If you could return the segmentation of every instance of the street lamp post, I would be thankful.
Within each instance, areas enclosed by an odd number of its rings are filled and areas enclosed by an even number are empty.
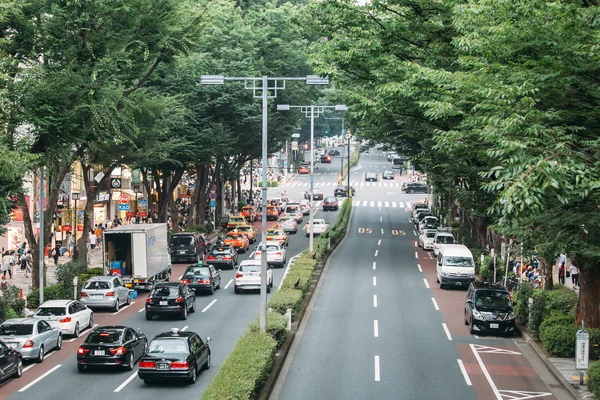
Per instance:
[[[334,109],[337,111],[345,111],[348,109],[345,105],[323,106],[316,105],[304,106],[293,106],[285,104],[281,104],[276,107],[280,111],[286,111],[292,108],[299,108],[301,112],[305,114],[306,117],[311,119],[310,157],[311,161],[310,176],[310,203],[309,226],[310,230],[309,235],[309,250],[312,254],[314,248],[313,244],[314,240],[313,219],[313,199],[314,177],[314,119],[319,117],[326,109]]]
[[[342,136],[341,134],[342,140],[342,147],[343,149],[343,145],[345,136],[344,122],[345,118],[344,117],[340,118],[336,118],[330,117],[332,118],[326,118],[324,119],[333,120],[341,120],[342,126]],[[341,170],[340,177],[343,172],[344,156],[343,158],[343,154],[340,158],[341,164]],[[349,170],[349,161],[347,164]],[[349,176],[349,172],[348,170],[348,174]],[[339,182],[342,183],[344,182]]]
[[[245,84],[245,89],[253,90],[253,98],[262,98],[262,206],[261,271],[260,302],[260,331],[266,334],[267,292],[267,252],[266,248],[267,202],[267,178],[268,148],[267,144],[268,136],[267,124],[268,112],[268,99],[277,97],[278,91],[286,88],[285,85],[286,81],[304,81],[310,85],[327,85],[329,79],[311,75],[304,77],[270,77],[266,76],[258,77],[225,77],[221,75],[201,75],[201,84],[218,85],[223,85],[225,80],[234,81],[243,81]]]
[[[77,220],[76,222],[77,216],[77,201],[79,200],[80,194],[79,192],[73,192],[71,197],[74,201],[75,202],[75,206],[73,222],[72,226],[74,243],[73,259],[77,259]]]

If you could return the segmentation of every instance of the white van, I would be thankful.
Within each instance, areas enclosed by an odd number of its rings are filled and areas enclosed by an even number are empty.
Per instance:
[[[455,244],[448,244],[439,247],[436,268],[437,281],[440,285],[440,289],[446,286],[455,286],[468,288],[469,283],[474,282],[475,272],[475,263],[471,252],[466,246]]]

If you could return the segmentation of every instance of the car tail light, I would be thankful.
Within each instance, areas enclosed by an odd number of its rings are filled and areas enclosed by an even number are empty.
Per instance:
[[[275,252],[276,255],[280,255],[283,253],[280,251]]]
[[[30,339],[28,339],[23,346],[23,348],[30,348],[34,346],[34,342]]]
[[[324,201],[323,204],[323,205],[327,205],[329,203]]]
[[[113,297],[115,296],[115,292],[108,292],[104,295],[107,297]]]
[[[186,284],[190,284],[190,280],[188,279],[183,279],[181,280],[180,281],[180,282]]]
[[[189,369],[189,365],[187,361],[174,361],[176,362],[171,362],[170,367],[170,369]]]
[[[152,298],[148,297],[146,299],[146,303],[151,303],[152,302]]]
[[[85,292],[81,292],[80,295],[80,297],[88,297],[88,294]]]
[[[236,273],[235,278],[238,279],[243,277],[244,275],[240,273]]]
[[[60,319],[59,322],[62,323],[66,323],[71,322],[72,318],[70,317],[65,317],[67,318]]]
[[[175,301],[176,303],[180,303],[184,302],[184,298],[183,297],[179,297],[175,299]]]
[[[233,258],[230,256],[224,256],[223,259],[226,260],[230,260]]]
[[[210,284],[210,280],[208,279],[202,279],[198,281],[200,282],[198,283],[203,284]]]
[[[156,362],[152,361],[140,361],[138,365],[140,369],[155,369],[156,367]]]
[[[109,350],[112,355],[121,355],[125,353],[126,351],[125,347],[119,347],[110,349]]]
[[[333,202],[332,205],[337,205],[337,202]]]
[[[83,347],[79,347],[77,351],[78,354],[83,354],[81,355],[89,353],[91,351],[88,349]]]

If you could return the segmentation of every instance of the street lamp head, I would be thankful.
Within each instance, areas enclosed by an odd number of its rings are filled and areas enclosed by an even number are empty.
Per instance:
[[[345,105],[335,105],[335,110],[338,111],[347,111],[348,109],[349,108]]]
[[[222,75],[201,75],[201,84],[217,85],[221,85],[224,84],[224,76]]]
[[[321,77],[314,75],[308,75],[306,78],[306,83],[310,85],[328,85],[329,81],[327,77]]]
[[[289,111],[290,109],[290,105],[288,104],[278,104],[277,106],[277,110],[280,111]]]

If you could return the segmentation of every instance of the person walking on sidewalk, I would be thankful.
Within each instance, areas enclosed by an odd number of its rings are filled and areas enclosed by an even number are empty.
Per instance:
[[[579,273],[578,269],[575,265],[571,264],[570,268],[571,272],[572,284],[575,286],[579,286]]]
[[[73,256],[75,244],[75,240],[73,235],[69,232],[67,232],[67,247],[70,259]]]
[[[25,255],[26,259],[25,274],[26,278],[28,278],[32,271],[32,259],[33,261],[31,250],[28,250],[26,254]]]
[[[563,262],[560,266],[558,272],[558,274],[559,284],[565,285],[565,263]]]
[[[90,230],[89,236],[90,252],[93,257],[94,255],[94,254],[97,242],[97,238],[93,230]]]
[[[57,243],[54,249],[53,248],[52,258],[53,256],[55,266],[58,266],[58,261],[60,254],[61,246],[58,244]]]
[[[11,280],[12,278],[12,266],[13,260],[8,251],[3,252],[2,263],[2,275],[5,280],[6,278],[6,274],[8,271]]]

